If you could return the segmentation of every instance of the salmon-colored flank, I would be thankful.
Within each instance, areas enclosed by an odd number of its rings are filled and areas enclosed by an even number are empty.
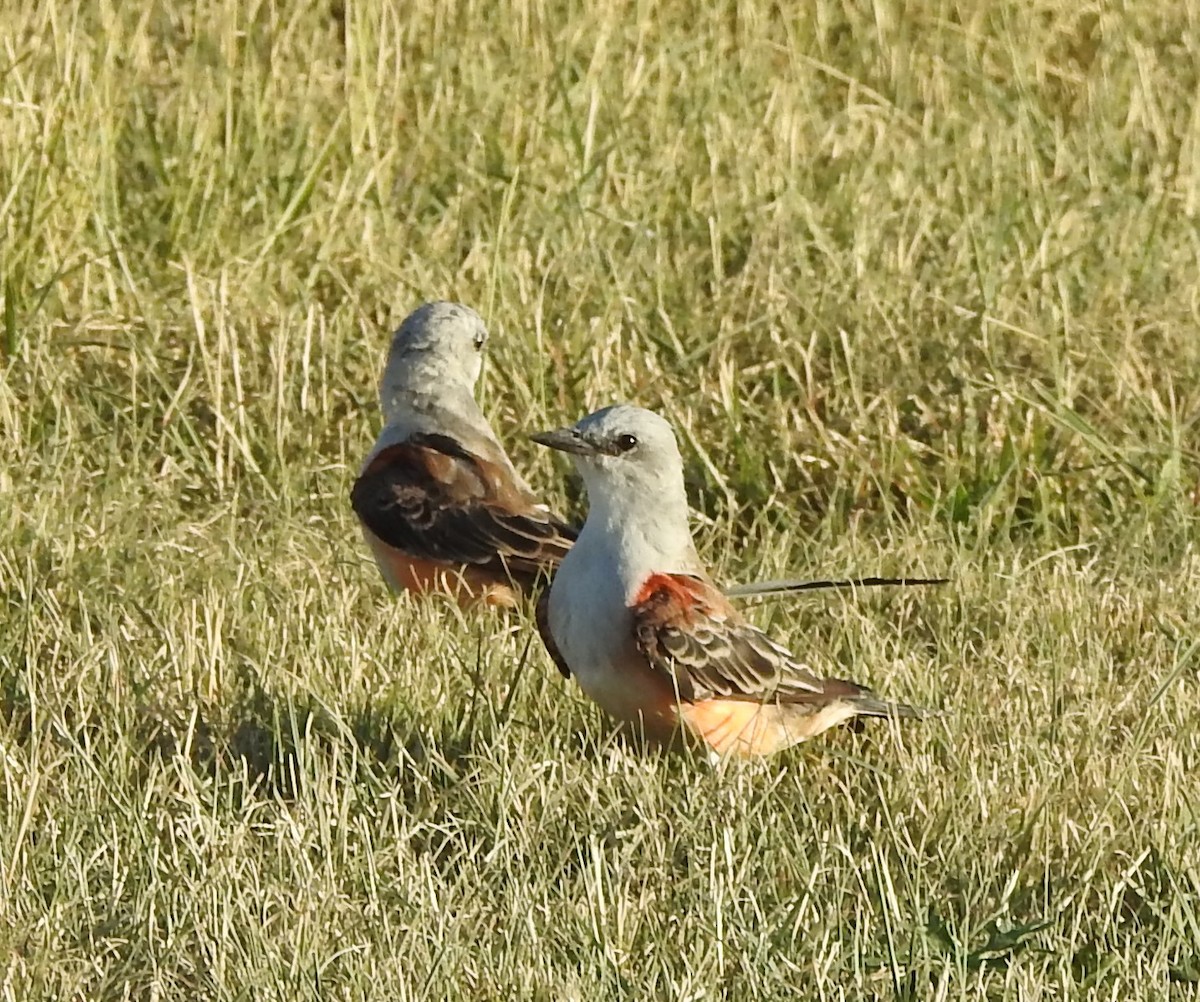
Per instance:
[[[766,735],[761,717],[762,705],[753,702],[718,699],[711,699],[693,704],[681,704],[678,709],[680,717],[690,730],[719,754],[733,753],[746,755],[769,754],[772,749],[760,748]]]
[[[518,603],[517,596],[507,580],[491,573],[469,567],[453,568],[435,561],[412,557],[386,544],[368,531],[364,531],[369,544],[389,583],[395,591],[405,590],[420,594],[428,592],[440,592],[448,595],[464,608],[480,603],[507,608],[515,607]]]
[[[715,698],[692,704],[680,704],[678,711],[687,728],[719,754],[750,757],[771,755],[787,747],[807,740],[856,715],[854,705],[842,700],[834,700],[823,705],[761,703]]]

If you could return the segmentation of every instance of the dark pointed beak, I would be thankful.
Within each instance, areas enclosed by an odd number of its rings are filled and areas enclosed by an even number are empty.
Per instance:
[[[567,427],[530,435],[531,440],[541,445],[563,452],[579,455],[592,455],[597,451],[595,447],[584,439],[574,428]]]

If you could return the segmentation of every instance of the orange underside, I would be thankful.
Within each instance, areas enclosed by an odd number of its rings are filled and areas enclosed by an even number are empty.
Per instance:
[[[451,597],[463,608],[481,603],[488,606],[515,607],[518,603],[518,596],[508,579],[473,568],[452,568],[434,561],[411,557],[389,546],[371,534],[365,532],[368,542],[384,576],[393,590],[420,593],[437,592]]]
[[[726,699],[712,699],[692,704],[680,704],[679,716],[689,730],[719,754],[749,757],[766,756],[808,739],[855,715],[853,705],[843,701],[835,701],[820,707],[804,704],[768,704]]]

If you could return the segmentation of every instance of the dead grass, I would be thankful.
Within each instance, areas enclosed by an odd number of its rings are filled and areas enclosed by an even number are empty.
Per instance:
[[[0,24],[0,753],[0,994],[7,999],[579,998],[1186,999],[1200,977],[1197,664],[1200,351],[1195,217],[1200,190],[1197,24],[1183,6],[819,2],[790,14],[768,3],[367,3],[325,5],[6,3]],[[703,551],[725,578],[946,571],[956,584],[940,593],[829,597],[765,606],[755,615],[814,662],[954,714],[922,727],[841,732],[765,764],[712,770],[688,759],[640,759],[610,742],[608,725],[529,643],[528,626],[390,599],[360,546],[345,497],[377,423],[373,386],[388,331],[416,302],[455,297],[479,307],[495,333],[484,403],[537,484],[578,513],[579,487],[520,436],[623,397],[660,410],[681,430]]]

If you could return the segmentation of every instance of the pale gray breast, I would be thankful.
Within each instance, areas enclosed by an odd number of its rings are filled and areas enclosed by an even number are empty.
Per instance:
[[[551,632],[566,662],[584,690],[604,706],[602,691],[612,684],[613,667],[636,655],[631,615],[625,604],[621,583],[610,563],[610,555],[587,545],[588,541],[581,537],[565,558],[554,579],[549,599],[549,623]]]

